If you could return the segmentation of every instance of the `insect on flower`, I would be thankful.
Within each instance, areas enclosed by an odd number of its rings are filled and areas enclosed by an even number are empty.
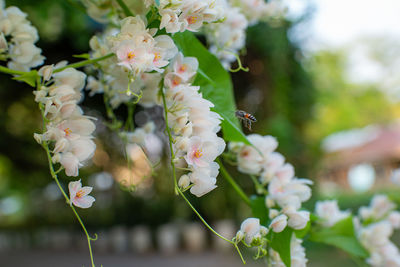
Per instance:
[[[244,122],[245,127],[249,129],[251,132],[251,123],[257,121],[255,117],[249,113],[246,112],[241,110],[237,110],[235,113],[235,116]]]

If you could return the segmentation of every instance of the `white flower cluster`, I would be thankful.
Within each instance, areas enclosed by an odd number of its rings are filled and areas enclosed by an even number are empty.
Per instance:
[[[210,23],[215,22],[223,18],[223,10],[222,5],[219,4],[219,0],[160,0],[160,4],[158,8],[161,19],[160,30],[165,28],[166,32],[171,33],[182,32],[186,30],[196,32],[202,27],[203,23]]]
[[[21,11],[18,7],[12,6],[4,9],[4,1],[0,0],[0,54],[6,54],[6,58],[12,59],[7,63],[10,69],[22,71],[28,71],[33,67],[43,64],[44,57],[41,54],[41,49],[35,46],[35,42],[39,39],[37,31],[26,18],[27,14]]]
[[[162,68],[169,64],[169,60],[174,57],[177,52],[177,49],[172,39],[167,35],[161,35],[153,37],[157,31],[157,29],[147,29],[144,21],[138,16],[134,17],[128,17],[122,20],[121,25],[121,31],[116,36],[109,38],[111,49],[118,57],[118,65],[125,67],[128,71],[133,71],[136,75],[143,72],[150,72],[152,71],[163,72]]]
[[[315,210],[315,214],[321,219],[320,224],[325,227],[330,227],[337,223],[337,222],[346,218],[350,216],[352,214],[348,211],[341,211],[338,206],[337,200],[328,200],[324,201],[319,201],[316,203]]]
[[[395,211],[396,205],[392,202],[384,195],[376,195],[372,200],[369,207],[361,207],[359,210],[359,221],[356,223],[357,227],[358,236],[361,243],[370,253],[370,258],[367,259],[367,263],[374,267],[384,267],[388,266],[395,267],[400,267],[400,253],[398,248],[389,240],[392,234],[394,229],[400,229],[400,212]]]
[[[34,91],[35,97],[35,101],[44,105],[44,116],[49,120],[46,131],[42,134],[35,134],[35,138],[40,144],[44,141],[49,141],[54,142],[53,157],[53,163],[60,163],[65,169],[66,175],[71,176],[78,176],[78,169],[83,165],[82,163],[93,156],[96,146],[92,139],[92,134],[95,129],[95,125],[90,117],[83,115],[83,112],[77,104],[82,96],[81,92],[85,84],[86,75],[84,73],[72,68],[67,68],[60,72],[52,74],[53,70],[53,66],[44,66],[39,71],[45,81],[49,80],[49,86],[41,86],[40,90]],[[58,65],[56,68],[62,66]]]
[[[97,79],[91,76],[88,79],[88,87],[91,95],[104,92],[107,96],[112,107],[116,108],[122,103],[127,103],[131,102],[141,94],[140,104],[143,106],[150,107],[160,103],[157,95],[162,75],[158,72],[164,72],[162,68],[169,64],[169,60],[176,55],[177,49],[170,37],[166,35],[161,35],[153,38],[156,29],[145,29],[145,22],[139,17],[129,17],[122,21],[121,32],[107,31],[102,38],[95,36],[90,40],[90,46],[92,50],[92,57],[99,57],[107,55],[112,51],[116,51],[117,57],[109,58],[98,63],[101,68],[100,77]],[[134,73],[134,77],[130,77],[130,72]],[[148,73],[153,70],[157,71],[153,73]]]
[[[126,151],[131,151],[135,144],[139,146],[145,151],[147,158],[148,156],[151,162],[155,162],[159,161],[161,157],[163,144],[161,139],[154,133],[156,126],[154,122],[150,121],[141,127],[137,127],[133,132],[123,132],[122,135],[126,139],[128,143]]]
[[[168,68],[164,80],[166,98],[168,115],[168,122],[174,136],[174,142],[173,147],[176,160],[183,157],[191,173],[182,176],[179,181],[179,185],[184,189],[190,187],[190,192],[199,197],[207,193],[216,188],[216,178],[218,174],[219,166],[214,160],[225,150],[225,143],[223,139],[217,136],[221,119],[217,113],[210,111],[213,104],[202,97],[198,86],[192,86],[191,83],[196,73],[198,66],[197,58],[184,57],[180,52],[175,58]]]
[[[224,67],[228,69],[231,63],[236,60],[236,55],[240,49],[241,49],[245,46],[246,30],[248,26],[248,22],[246,18],[238,7],[233,7],[226,1],[220,1],[223,2],[224,10],[224,21],[207,25],[204,29],[207,39],[210,44],[210,51],[218,57]]]
[[[294,267],[306,267],[308,260],[306,257],[305,250],[303,246],[302,248],[302,240],[298,238],[297,239],[295,235],[293,232],[290,245],[291,261],[291,266]],[[282,260],[281,259],[279,253],[275,251],[272,249],[270,249],[270,259],[271,267],[284,267],[286,266]]]
[[[265,20],[272,16],[277,17],[281,16],[283,12],[282,4],[280,0],[274,0],[266,2],[265,0],[230,0],[232,6],[239,7],[241,11],[246,17],[249,21],[250,25],[254,25],[261,20]]]
[[[282,154],[273,151],[279,146],[277,140],[271,136],[261,136],[257,134],[253,134],[246,137],[252,145],[246,145],[242,143],[235,143],[233,142],[229,144],[230,150],[237,154],[238,170],[244,173],[258,176],[261,183],[264,186],[268,185],[268,195],[266,198],[266,206],[270,209],[269,214],[271,220],[272,218],[271,226],[274,232],[280,232],[284,230],[288,224],[292,229],[303,229],[307,224],[310,218],[310,213],[307,211],[300,210],[302,202],[308,200],[311,196],[311,190],[309,186],[313,182],[307,179],[300,179],[295,177],[294,169],[292,165],[286,162]]]
[[[267,20],[271,18],[281,18],[283,13],[282,5],[279,0],[269,1],[268,3],[263,0],[220,0],[220,4],[223,8],[223,14],[224,20],[218,23],[208,24],[204,29],[211,52],[216,55],[226,69],[230,68],[231,63],[235,61],[239,52],[245,45],[247,27],[255,24],[261,20]]]

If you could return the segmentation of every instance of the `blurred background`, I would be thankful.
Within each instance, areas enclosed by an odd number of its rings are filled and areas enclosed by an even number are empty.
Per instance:
[[[371,196],[378,192],[399,193],[390,182],[391,171],[400,164],[400,83],[400,37],[399,18],[400,2],[393,0],[383,0],[378,3],[367,0],[312,0],[286,0],[288,11],[285,21],[271,25],[261,23],[248,29],[247,50],[242,63],[250,68],[249,72],[232,73],[238,108],[252,113],[259,120],[253,126],[253,133],[274,135],[279,139],[279,151],[295,166],[297,176],[314,179],[313,197],[305,206],[311,210],[315,200],[337,198],[341,208],[356,211],[360,205],[367,205]],[[92,163],[81,170],[80,175],[84,183],[94,187],[95,205],[89,210],[79,210],[90,232],[99,234],[99,240],[93,243],[96,262],[105,266],[231,266],[241,266],[240,260],[231,248],[207,232],[183,201],[174,195],[172,182],[163,159],[153,173],[139,147],[130,147],[131,166],[126,163],[124,144],[104,126],[105,116],[101,95],[91,97],[86,96],[82,104],[86,114],[98,117],[96,139],[98,148]],[[87,244],[79,226],[48,173],[45,154],[33,138],[33,133],[40,131],[41,118],[30,88],[1,74],[0,102],[0,257],[5,266],[88,266]],[[39,30],[40,38],[38,45],[43,49],[47,65],[62,60],[77,61],[70,55],[86,53],[89,49],[88,42],[92,35],[102,30],[102,26],[87,17],[83,11],[74,7],[76,1],[52,0],[8,0],[6,5],[18,5]],[[203,216],[224,235],[232,238],[243,219],[249,217],[251,212],[222,178],[218,180],[218,188],[200,199],[190,198]],[[311,244],[305,241],[310,266],[356,266],[344,253],[321,245]],[[233,168],[228,170],[249,195],[254,193],[252,182]],[[137,122],[146,121],[142,118],[161,111],[145,113],[138,111]],[[246,255],[251,266],[262,264],[253,262],[249,250]],[[66,187],[69,178],[62,177]]]

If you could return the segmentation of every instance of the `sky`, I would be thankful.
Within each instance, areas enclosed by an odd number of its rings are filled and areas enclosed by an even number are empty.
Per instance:
[[[289,10],[289,16],[293,17],[302,12],[309,2],[315,7],[315,13],[307,28],[310,34],[307,46],[313,49],[318,49],[322,47],[338,47],[364,36],[390,36],[400,39],[400,0],[382,0],[378,1],[366,0],[285,0]]]
[[[380,83],[384,81],[383,89],[391,94],[396,93],[397,102],[400,98],[400,79],[397,74],[400,67],[400,50],[395,48],[400,46],[400,0],[382,0],[378,1],[366,0],[284,0],[288,8],[288,18],[294,18],[303,12],[308,7],[312,6],[314,10],[312,18],[292,31],[291,35],[292,39],[299,41],[306,55],[322,49],[337,49],[344,48],[348,49],[348,58],[347,75],[350,81],[357,82],[365,82]],[[378,50],[389,58],[386,62],[377,62],[371,58],[371,49],[378,46]],[[367,38],[378,38],[378,42],[373,43]]]

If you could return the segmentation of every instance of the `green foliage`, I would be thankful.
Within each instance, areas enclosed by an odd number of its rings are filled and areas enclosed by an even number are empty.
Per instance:
[[[379,123],[389,123],[396,115],[395,104],[391,103],[383,92],[378,89],[378,85],[368,84],[353,84],[347,80],[344,71],[346,67],[345,53],[341,51],[332,52],[322,51],[315,55],[309,63],[310,72],[313,77],[317,91],[316,97],[318,105],[315,106],[315,118],[308,124],[307,131],[307,135],[310,143],[318,144],[324,137],[335,132],[355,128],[364,127],[370,124]]]
[[[36,70],[32,70],[32,71],[26,73],[19,76],[14,77],[13,79],[16,80],[21,81],[26,83],[32,87],[35,87],[36,83],[37,76],[37,72]]]
[[[248,144],[249,143],[243,133],[240,129],[240,125],[237,119],[234,115],[236,108],[235,102],[233,94],[232,84],[230,76],[222,66],[217,58],[208,51],[192,33],[186,31],[186,32],[174,34],[173,38],[175,43],[185,56],[189,56],[196,57],[199,62],[198,74],[193,84],[199,86],[204,98],[210,100],[215,106],[213,110],[223,117],[222,128],[225,140],[241,142]]]
[[[253,216],[259,218],[260,220],[261,225],[267,226],[268,220],[268,215],[269,213],[267,208],[266,207],[265,202],[265,198],[260,196],[257,196],[253,195],[250,200],[250,204]]]
[[[368,252],[362,247],[357,238],[354,229],[353,220],[352,215],[338,222],[330,228],[324,228],[316,229],[311,232],[310,241],[317,242],[335,246],[347,252],[353,256],[365,258],[368,257]]]
[[[282,232],[278,233],[272,232],[271,241],[271,246],[274,250],[278,252],[282,261],[285,263],[286,267],[290,267],[291,265],[291,250],[290,252],[291,247],[290,247],[293,231],[290,227],[286,227]]]

